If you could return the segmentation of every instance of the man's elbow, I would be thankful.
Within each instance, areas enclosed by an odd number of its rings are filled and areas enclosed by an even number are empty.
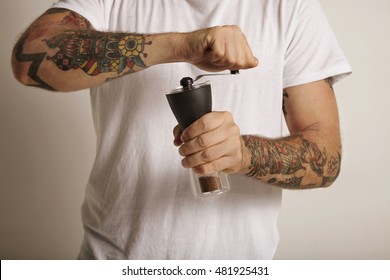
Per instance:
[[[37,87],[53,91],[55,90],[52,86],[48,85],[44,80],[40,78],[38,74],[38,70],[41,71],[44,67],[42,62],[45,56],[45,53],[29,54],[23,54],[23,46],[22,41],[24,40],[19,40],[16,44],[13,50],[11,60],[11,64],[14,76],[17,81],[24,85]]]
[[[57,91],[57,89],[53,88],[53,87],[42,80],[39,76],[35,74],[34,69],[30,69],[35,66],[28,62],[21,62],[17,60],[15,56],[14,57],[13,55],[11,64],[12,66],[13,74],[16,80],[22,84],[26,86],[31,86],[40,88],[52,91]]]
[[[332,172],[325,172],[321,174],[311,175],[313,176],[308,177],[308,180],[303,184],[301,185],[302,189],[308,189],[327,188],[333,186],[335,182],[339,176],[340,172],[340,168],[341,168],[339,164],[333,163],[336,165],[332,167],[328,170]],[[330,167],[332,164],[329,164]]]
[[[326,188],[334,185],[335,182],[339,176],[340,175],[341,167],[339,164],[338,166],[334,167],[333,174],[325,175],[322,178],[322,182],[320,186],[318,187]]]
[[[13,74],[16,80],[22,84],[25,85],[31,85],[32,83],[32,79],[29,77],[28,72],[28,65],[25,63],[23,63],[16,61],[15,57],[13,55],[12,62],[12,66]]]

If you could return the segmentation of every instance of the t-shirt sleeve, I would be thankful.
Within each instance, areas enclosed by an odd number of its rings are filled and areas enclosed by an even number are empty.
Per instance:
[[[81,15],[87,19],[91,23],[93,27],[97,30],[103,31],[107,29],[105,22],[106,21],[105,16],[104,8],[105,3],[101,0],[60,0],[53,4],[50,8],[63,8],[71,10]]]
[[[297,2],[293,18],[286,33],[285,44],[286,42],[283,79],[283,87],[286,88],[292,86],[303,84],[328,78],[332,78],[333,83],[345,77],[351,73],[351,68],[338,43],[322,9],[318,0],[303,0]]]

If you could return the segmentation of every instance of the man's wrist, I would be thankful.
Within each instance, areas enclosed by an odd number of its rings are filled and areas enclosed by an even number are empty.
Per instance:
[[[238,173],[242,174],[246,174],[250,171],[251,161],[251,157],[252,157],[251,153],[246,145],[245,136],[242,135],[241,138],[241,155],[242,153],[241,167]]]
[[[148,56],[147,62],[148,66],[166,63],[179,62],[184,62],[186,61],[184,52],[185,48],[185,41],[186,33],[181,33],[173,32],[170,33],[155,34],[148,36],[152,42],[152,45],[149,47],[150,53]]]

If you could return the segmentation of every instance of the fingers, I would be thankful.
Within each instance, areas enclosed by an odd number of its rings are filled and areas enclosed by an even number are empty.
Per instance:
[[[236,168],[232,168],[232,162],[235,161],[241,161],[241,157],[239,158],[230,157],[224,156],[212,162],[197,166],[192,169],[195,173],[202,175],[210,174],[216,172],[222,171],[225,173],[231,174],[232,173],[236,173],[240,172],[240,169]]]
[[[196,153],[202,151],[207,148],[218,144],[226,140],[229,136],[227,130],[216,129],[202,134],[184,143],[179,149],[179,154],[182,156],[188,156]]]
[[[173,130],[174,140],[174,144],[175,146],[179,146],[183,144],[183,143],[180,138],[182,133],[181,129],[180,128],[178,124]]]
[[[191,155],[184,158],[182,162],[183,167],[188,168],[194,168],[195,172],[203,174],[211,173],[217,171],[221,171],[226,169],[230,169],[232,166],[241,161],[240,142],[238,138],[231,137],[227,139],[223,142]]]
[[[245,36],[238,26],[224,26],[222,27],[217,27],[212,30],[212,35],[210,38],[208,58],[214,65],[223,69],[245,69],[255,67],[258,65],[258,59],[253,54]]]
[[[206,114],[186,128],[181,135],[181,139],[184,143],[207,132],[214,130],[219,127],[225,122],[228,122],[232,120],[230,113],[226,112],[213,112]]]
[[[242,146],[240,132],[239,128],[235,123],[230,113],[226,112],[212,112],[204,116],[186,129],[181,133],[177,126],[174,130],[175,140],[176,144],[182,143],[179,149],[179,153],[183,156],[182,165],[187,168],[193,168],[196,173],[205,174],[217,171],[238,172],[242,161]]]
[[[220,26],[199,30],[188,34],[187,42],[188,46],[184,48],[187,51],[184,51],[186,59],[185,60],[204,70],[211,71],[234,70],[244,69],[256,67],[259,63],[257,58],[254,56],[246,38],[241,29],[237,26],[229,25],[231,26]]]

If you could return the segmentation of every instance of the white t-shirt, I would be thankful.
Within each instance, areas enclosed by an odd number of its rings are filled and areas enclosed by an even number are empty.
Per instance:
[[[97,153],[86,191],[86,197],[81,211],[85,232],[80,258],[117,259],[272,259],[278,242],[277,217],[281,202],[282,190],[243,175],[230,175],[231,191],[216,197],[203,199],[194,198],[189,186],[189,172],[180,165],[181,158],[173,144],[172,128],[177,124],[165,96],[168,91],[177,87],[181,78],[201,74],[200,70],[186,63],[174,63],[155,66],[112,81],[90,90],[94,122],[97,135]],[[145,33],[156,33],[176,31],[184,32],[217,25],[239,25],[246,36],[255,56],[260,59],[260,67],[243,71],[238,76],[218,76],[209,78],[213,92],[213,111],[230,111],[243,134],[254,134],[269,137],[280,137],[282,132],[282,88],[332,77],[339,79],[350,72],[350,67],[338,45],[317,0],[255,0],[235,1],[213,0],[159,0],[153,1],[131,0],[62,0],[52,6],[73,10],[88,19],[96,29],[103,31],[114,31]]]

